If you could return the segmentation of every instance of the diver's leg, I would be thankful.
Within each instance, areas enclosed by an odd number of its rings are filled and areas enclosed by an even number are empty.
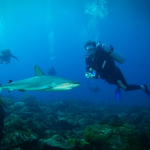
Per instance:
[[[122,88],[122,89],[126,91],[137,90],[141,89],[141,86],[139,85],[135,85],[131,84],[133,85],[128,85],[120,69],[118,67],[117,69],[117,82],[118,86]]]
[[[150,91],[147,86],[146,84],[142,85],[128,85],[122,73],[118,67],[118,75],[119,79],[118,77],[119,80],[117,80],[118,85],[123,89],[126,91],[137,90],[141,89],[144,90],[147,95],[150,96]]]

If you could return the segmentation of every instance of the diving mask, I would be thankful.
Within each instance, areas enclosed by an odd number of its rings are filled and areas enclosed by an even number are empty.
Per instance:
[[[88,55],[94,54],[96,49],[95,50],[95,46],[93,45],[88,45],[90,46],[86,46],[86,50]]]

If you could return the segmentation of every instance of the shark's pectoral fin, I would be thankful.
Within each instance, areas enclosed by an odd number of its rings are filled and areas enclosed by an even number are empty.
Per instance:
[[[19,89],[21,90],[17,90],[20,92],[25,92],[25,90]]]
[[[35,76],[41,76],[45,75],[41,69],[37,66],[35,64]]]
[[[51,86],[49,86],[45,89],[52,89],[54,87]]]
[[[9,92],[13,91],[13,89],[9,89],[8,92],[11,93]]]

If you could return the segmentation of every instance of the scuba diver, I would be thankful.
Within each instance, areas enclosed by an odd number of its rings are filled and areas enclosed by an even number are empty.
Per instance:
[[[90,81],[88,79],[87,82],[89,88],[93,93],[97,93],[101,91],[100,90],[99,88],[95,83],[92,87]]]
[[[56,74],[55,68],[53,67],[49,69],[48,74],[50,76],[55,76]]]
[[[129,85],[126,81],[121,71],[115,64],[114,60],[121,64],[124,63],[125,59],[125,57],[121,54],[114,50],[114,48],[110,45],[104,44],[100,42],[97,43],[93,41],[90,41],[86,43],[84,48],[86,49],[86,53],[85,57],[86,63],[86,72],[85,74],[86,78],[91,78],[96,79],[100,78],[106,81],[110,84],[117,85],[116,96],[116,97],[120,102],[121,96],[121,92],[120,94],[121,89],[126,90],[124,91],[139,90],[141,89],[144,90],[147,95],[150,96],[150,92],[146,84],[142,85]]]
[[[16,60],[20,61],[16,56],[12,55],[10,50],[8,49],[4,49],[6,50],[1,50],[0,53],[0,64],[2,64],[4,60],[6,63],[6,64],[10,63],[11,57],[16,59]]]

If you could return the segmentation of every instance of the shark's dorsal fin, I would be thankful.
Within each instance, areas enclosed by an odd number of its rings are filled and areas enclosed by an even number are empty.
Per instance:
[[[41,76],[45,75],[39,67],[35,65],[35,76]]]

